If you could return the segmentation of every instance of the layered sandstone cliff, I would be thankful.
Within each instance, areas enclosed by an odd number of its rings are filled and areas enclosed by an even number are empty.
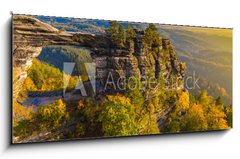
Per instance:
[[[13,97],[16,98],[27,75],[27,71],[31,66],[33,58],[38,56],[41,52],[42,48],[47,45],[73,45],[82,46],[94,52],[93,58],[96,63],[97,79],[102,82],[106,81],[110,72],[113,76],[114,80],[127,78],[131,76],[140,76],[141,80],[144,80],[151,72],[157,79],[161,74],[164,78],[167,89],[183,89],[183,81],[185,70],[184,65],[178,61],[176,54],[171,44],[169,39],[161,39],[161,45],[157,54],[153,54],[151,50],[143,43],[144,32],[142,31],[135,30],[137,36],[134,40],[134,43],[124,48],[113,48],[107,35],[77,34],[71,34],[65,31],[60,31],[48,24],[44,23],[33,17],[20,15],[13,15],[13,53],[12,51],[13,59]],[[171,79],[177,81],[173,86],[171,82]],[[112,90],[112,88],[108,88],[108,90]]]

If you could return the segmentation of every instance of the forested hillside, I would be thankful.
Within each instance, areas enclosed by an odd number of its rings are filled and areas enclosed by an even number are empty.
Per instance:
[[[194,90],[190,92],[200,91],[204,89],[212,87],[214,89],[209,92],[216,98],[216,94],[220,94],[225,98],[221,91],[214,91],[216,84],[222,89],[225,89],[228,97],[224,102],[230,104],[231,104],[232,88],[232,30],[226,29],[210,29],[204,28],[186,27],[166,26],[163,25],[159,27],[160,32],[166,37],[171,38],[174,46],[177,51],[180,60],[186,62],[188,66],[187,73],[191,75],[194,71],[203,83],[199,84],[203,85],[202,89]],[[204,83],[208,83],[208,85],[204,84]],[[212,94],[211,92],[216,92]],[[210,87],[207,86],[211,85]]]

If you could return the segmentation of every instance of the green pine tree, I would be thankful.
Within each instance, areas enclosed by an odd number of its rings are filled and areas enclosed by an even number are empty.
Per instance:
[[[124,28],[122,25],[119,25],[118,38],[118,44],[120,47],[124,47],[125,45],[126,40],[126,36]]]

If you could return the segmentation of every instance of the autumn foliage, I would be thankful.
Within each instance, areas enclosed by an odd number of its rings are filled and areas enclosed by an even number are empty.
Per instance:
[[[35,59],[32,66],[28,72],[28,76],[24,82],[22,89],[17,100],[13,102],[13,134],[21,140],[29,141],[33,140],[38,141],[42,136],[46,137],[42,141],[74,138],[112,136],[123,136],[153,134],[212,130],[227,129],[232,127],[232,106],[225,105],[222,101],[221,96],[215,99],[211,96],[209,96],[207,91],[201,91],[198,95],[190,94],[186,89],[177,89],[171,90],[165,89],[165,85],[164,76],[155,77],[157,82],[161,87],[156,91],[147,88],[143,89],[143,81],[139,80],[139,88],[133,89],[128,89],[122,93],[111,93],[105,92],[99,95],[94,95],[90,97],[82,97],[68,101],[59,96],[49,104],[39,106],[35,104],[24,106],[23,101],[27,100],[29,92],[40,91],[40,92],[59,91],[63,91],[63,77],[70,76],[70,80],[67,89],[72,91],[75,87],[78,79],[77,77],[64,74],[60,69],[52,66],[47,63],[41,62]],[[125,31],[123,26],[113,21],[107,31],[112,42],[112,47],[125,47],[135,41],[136,35],[130,24]],[[145,31],[144,38],[144,45],[148,46],[156,58],[159,51],[161,43],[161,38],[155,26],[151,23]],[[154,74],[154,69],[151,69],[148,75]],[[184,69],[187,67],[185,63],[180,66]],[[163,51],[162,53],[164,57],[168,52]],[[89,80],[86,76],[83,80]]]

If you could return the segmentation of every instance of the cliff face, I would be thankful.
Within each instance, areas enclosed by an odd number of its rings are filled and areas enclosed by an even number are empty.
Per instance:
[[[13,34],[13,42],[12,46],[13,52],[12,51],[13,61],[13,97],[15,98],[20,90],[22,84],[27,76],[27,70],[31,67],[33,58],[38,56],[41,53],[42,47],[48,44],[75,44],[71,39],[72,35],[67,33],[60,33],[57,29],[34,18],[27,16],[13,15],[13,19],[12,23],[13,26],[12,30]]]
[[[161,46],[159,46],[157,54],[154,54],[143,42],[144,32],[135,30],[137,36],[132,44],[125,48],[113,48],[109,39],[106,35],[78,34],[71,34],[67,32],[59,30],[32,17],[19,15],[13,15],[13,89],[13,97],[16,98],[27,75],[27,70],[31,67],[32,59],[40,54],[43,47],[47,45],[74,45],[86,47],[94,53],[93,58],[96,63],[96,70],[97,74],[96,76],[99,81],[103,83],[109,78],[109,73],[111,73],[114,80],[120,79],[125,79],[131,76],[139,76],[143,81],[149,74],[153,74],[157,79],[160,75],[164,76],[166,87],[169,89],[183,89],[183,81],[185,70],[184,65],[177,60],[176,54],[171,44],[169,39],[161,39]],[[173,85],[171,82],[172,79],[177,82]],[[107,90],[112,90],[111,85]]]
[[[147,77],[152,76],[156,78],[156,80],[159,76],[163,76],[164,78],[166,89],[183,89],[183,80],[185,75],[185,71],[184,64],[178,61],[176,54],[171,44],[169,39],[162,39],[162,44],[159,48],[159,51],[156,56],[143,42],[143,37],[144,33],[136,31],[137,35],[133,45],[123,49],[106,49],[100,54],[96,49],[97,56],[95,57],[97,72],[97,78],[100,79],[106,86],[106,81],[112,80],[110,72],[115,82],[119,79],[126,79],[127,77],[136,76],[143,81],[147,81]],[[113,89],[113,85],[107,88],[112,91]]]

